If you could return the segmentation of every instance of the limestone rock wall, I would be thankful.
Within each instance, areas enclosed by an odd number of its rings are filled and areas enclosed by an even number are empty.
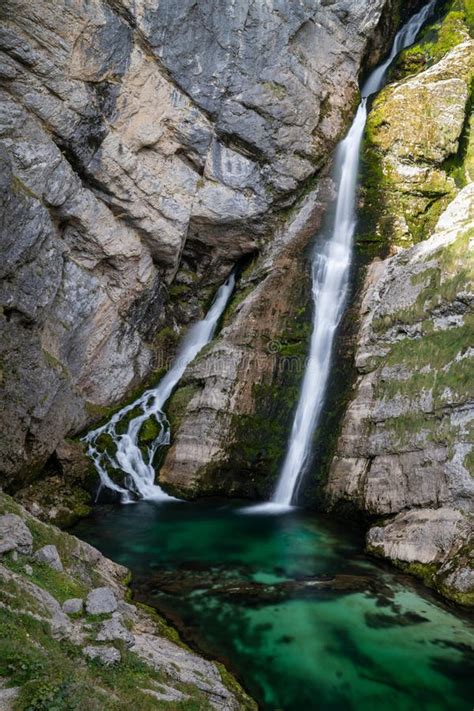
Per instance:
[[[240,257],[262,249],[273,237],[278,212],[295,202],[307,180],[319,172],[349,119],[356,96],[359,71],[368,54],[375,60],[396,20],[393,1],[355,3],[322,1],[253,3],[243,0],[230,4],[217,1],[203,3],[112,0],[65,2],[6,0],[1,6],[0,57],[1,267],[0,308],[2,397],[0,459],[5,484],[29,479],[41,468],[66,435],[77,433],[140,384],[156,365],[160,330],[165,326],[176,330],[201,313],[204,302]]]
[[[433,235],[427,240],[387,260],[374,262],[369,270],[361,310],[362,316],[356,360],[359,375],[353,398],[347,410],[327,486],[327,492],[332,503],[346,501],[372,514],[392,514],[414,507],[435,507],[445,505],[467,510],[473,510],[474,480],[472,476],[472,429],[474,418],[472,382],[472,350],[469,345],[473,326],[473,304],[472,281],[474,274],[474,183],[462,190],[440,217]]]
[[[474,372],[472,343],[474,303],[474,208],[472,107],[473,42],[469,37],[466,15],[457,10],[459,2],[429,34],[402,59],[399,68],[406,70],[408,59],[416,57],[415,72],[387,87],[375,102],[369,120],[368,149],[378,169],[366,174],[365,194],[378,202],[373,221],[365,223],[377,243],[383,238],[393,256],[373,261],[367,270],[361,303],[355,362],[358,376],[342,425],[326,486],[326,503],[331,509],[355,510],[378,520],[366,536],[369,550],[418,575],[444,595],[462,604],[472,604],[474,589],[472,546],[474,502],[473,428],[474,424]],[[453,47],[446,47],[447,25]],[[451,22],[456,21],[456,33],[451,32]]]

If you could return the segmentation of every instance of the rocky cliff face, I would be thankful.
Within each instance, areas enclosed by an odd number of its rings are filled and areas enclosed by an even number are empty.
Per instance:
[[[388,87],[376,101],[369,119],[367,150],[371,163],[365,198],[379,202],[379,210],[372,225],[374,239],[385,238],[395,255],[372,263],[367,273],[361,307],[356,356],[358,378],[343,423],[326,488],[330,507],[350,507],[381,519],[368,533],[368,549],[416,573],[450,598],[472,605],[474,585],[472,562],[472,517],[474,496],[472,434],[474,415],[472,332],[473,324],[474,228],[473,137],[470,130],[473,42],[466,38],[467,28],[462,22],[453,47],[436,57],[437,41],[423,42],[407,56],[422,56],[427,68]],[[449,14],[438,29],[438,41],[448,20]],[[374,187],[374,160],[380,179]],[[407,250],[399,246],[419,242]]]
[[[0,148],[2,200],[1,373],[3,387],[1,466],[7,485],[29,480],[45,463],[66,435],[79,432],[143,381],[158,364],[164,326],[176,331],[197,314],[223,277],[240,257],[263,251],[265,261],[281,212],[295,203],[307,182],[320,172],[348,120],[356,97],[358,75],[368,55],[376,59],[396,20],[395,3],[385,0],[358,3],[306,0],[302,3],[210,2],[206,4],[119,0],[67,3],[7,1],[1,7],[0,62]],[[229,437],[228,422],[222,417],[213,430],[217,448]],[[237,391],[231,398],[237,413],[244,408],[234,378],[225,385]],[[293,276],[273,284],[277,290],[299,279],[297,265],[292,263]],[[217,409],[229,409],[218,386],[212,399]],[[254,313],[261,313],[267,304],[256,295]],[[173,452],[175,470],[179,471],[182,446]],[[286,319],[293,311],[282,300],[279,308]],[[282,324],[274,313],[270,333]],[[303,248],[302,238],[288,251]],[[323,192],[319,185],[313,205]],[[308,207],[301,206],[303,223]]]

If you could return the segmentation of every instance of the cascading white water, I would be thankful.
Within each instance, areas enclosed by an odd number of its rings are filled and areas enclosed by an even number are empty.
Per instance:
[[[347,137],[340,143],[336,151],[333,176],[337,187],[337,199],[335,211],[327,228],[327,238],[322,249],[314,252],[312,266],[312,295],[314,306],[314,320],[308,361],[301,388],[300,397],[294,419],[287,452],[276,489],[271,500],[276,510],[291,506],[298,482],[310,456],[312,437],[322,409],[329,375],[334,335],[345,309],[351,263],[353,238],[357,220],[356,199],[360,152],[367,116],[367,99],[383,87],[387,70],[400,51],[413,43],[421,28],[433,11],[436,0],[432,0],[407,22],[397,34],[389,57],[370,74],[361,91],[361,102]]]
[[[171,368],[155,388],[147,390],[134,402],[118,411],[106,424],[87,434],[83,439],[88,445],[88,454],[92,458],[101,481],[101,486],[111,489],[119,494],[123,503],[129,503],[136,498],[145,499],[172,499],[159,486],[154,483],[155,473],[153,466],[153,458],[159,446],[168,445],[170,441],[169,424],[163,410],[166,403],[183,374],[186,368],[213,336],[214,332],[235,287],[235,274],[232,273],[218,291],[210,309],[204,319],[194,324],[186,334]],[[154,418],[160,428],[160,432],[148,448],[145,457],[139,445],[139,437],[142,426],[149,418]],[[130,420],[127,431],[121,435],[117,431],[117,427],[125,415],[140,407],[141,413]],[[116,446],[115,454],[103,450],[98,445],[99,436],[107,434]],[[110,478],[107,468],[122,470],[125,474],[125,488],[118,485]]]

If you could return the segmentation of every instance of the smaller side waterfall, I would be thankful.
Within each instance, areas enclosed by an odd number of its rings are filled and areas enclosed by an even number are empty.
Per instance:
[[[276,509],[291,506],[300,476],[309,462],[312,437],[322,410],[330,372],[331,356],[335,333],[344,312],[348,288],[352,253],[352,243],[357,221],[356,197],[361,145],[368,113],[367,99],[383,87],[388,69],[401,50],[411,45],[434,8],[436,0],[431,0],[401,28],[395,38],[389,57],[371,73],[361,90],[361,102],[348,135],[339,145],[336,151],[333,175],[337,188],[336,208],[326,227],[326,238],[322,248],[314,252],[312,266],[312,293],[314,308],[313,327],[308,361],[301,389],[300,397],[294,419],[287,452],[278,483],[270,504]]]
[[[204,319],[194,324],[185,335],[173,364],[156,388],[145,391],[137,400],[118,411],[106,424],[88,433],[83,439],[88,445],[88,453],[93,461],[100,478],[101,486],[111,489],[119,494],[123,503],[129,503],[136,499],[173,499],[154,483],[155,475],[153,460],[158,447],[170,444],[170,430],[168,420],[162,410],[187,367],[207,343],[211,341],[218,323],[233,292],[235,285],[235,275],[233,271],[226,281],[218,290],[210,309]],[[140,431],[145,422],[153,418],[159,426],[159,433],[143,455],[139,443]],[[139,408],[142,412],[131,419],[126,432],[121,435],[117,430],[119,424],[127,414]],[[112,480],[108,472],[108,468],[122,470],[125,474],[125,489]],[[103,450],[99,445],[100,435],[108,435],[117,449],[114,454]]]

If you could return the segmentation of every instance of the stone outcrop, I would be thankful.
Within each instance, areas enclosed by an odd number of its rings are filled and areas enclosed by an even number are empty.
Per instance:
[[[68,433],[76,433],[105,413],[162,362],[160,332],[165,325],[175,330],[197,315],[213,290],[239,258],[259,250],[271,240],[278,213],[296,201],[305,183],[320,170],[348,121],[356,97],[358,74],[368,54],[375,61],[394,25],[396,3],[386,0],[357,2],[251,3],[241,0],[228,6],[215,0],[206,4],[112,1],[36,3],[34,8],[23,0],[6,0],[0,11],[0,145],[2,218],[0,313],[1,335],[2,411],[1,469],[8,485],[26,482],[40,470]]]
[[[433,586],[446,596],[465,605],[474,605],[474,572],[472,550],[472,541],[474,530],[472,519],[458,510],[443,507],[436,509],[420,509],[401,513],[381,527],[371,527],[367,537],[368,552],[394,560],[401,567],[422,577],[425,582]]]
[[[255,497],[268,494],[274,483],[287,432],[290,425],[291,409],[297,397],[297,386],[303,374],[310,320],[307,307],[309,282],[305,252],[306,245],[319,226],[329,187],[327,183],[310,193],[292,219],[288,220],[276,234],[273,241],[256,265],[251,265],[241,279],[239,299],[217,339],[189,367],[168,408],[173,432],[173,442],[159,473],[160,482],[187,496],[216,493]]]
[[[28,531],[32,546],[0,552],[0,635],[2,642],[2,659],[8,660],[9,675],[2,678],[0,704],[21,697],[14,708],[28,708],[40,704],[46,708],[61,707],[71,700],[85,708],[115,709],[120,708],[163,708],[160,690],[172,700],[186,700],[195,707],[232,710],[243,709],[253,710],[257,707],[233,679],[228,689],[229,675],[221,672],[222,667],[193,653],[179,641],[177,633],[148,609],[125,602],[127,569],[105,558],[93,547],[36,519],[6,495],[0,493],[0,531],[10,530],[13,520],[19,530],[18,521]],[[47,563],[31,549],[53,548],[61,551],[62,570],[55,568],[46,573]]]

